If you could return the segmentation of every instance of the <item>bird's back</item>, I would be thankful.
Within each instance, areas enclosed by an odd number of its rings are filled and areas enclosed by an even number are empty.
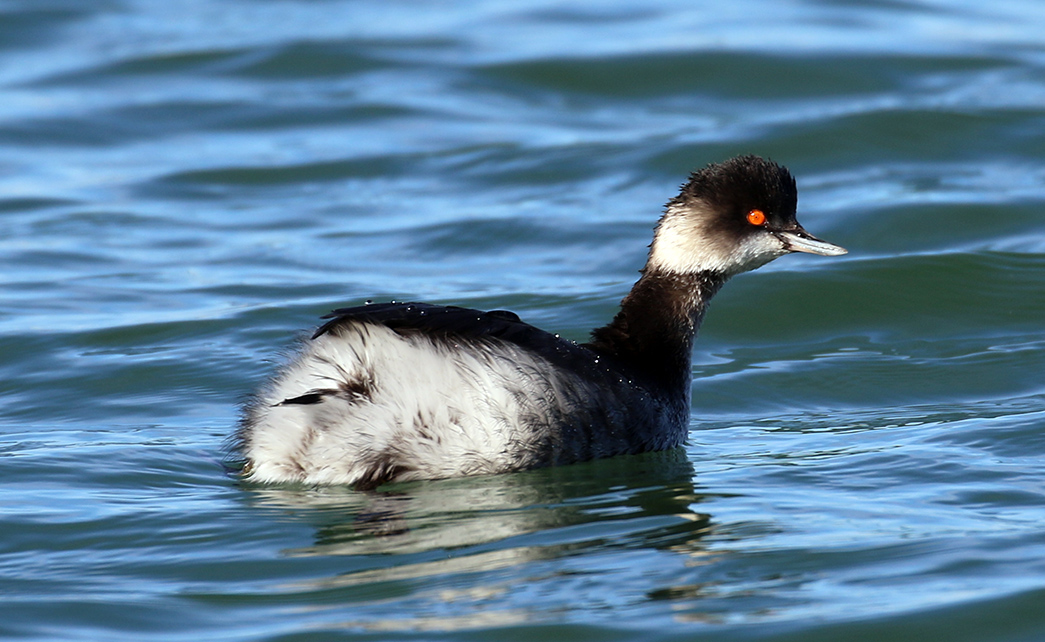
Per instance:
[[[265,390],[248,407],[238,435],[239,449],[246,458],[251,480],[349,484],[363,489],[392,481],[504,472],[674,446],[684,440],[685,428],[678,401],[654,397],[641,383],[627,379],[613,359],[524,323],[513,313],[411,303],[388,303],[336,310]]]

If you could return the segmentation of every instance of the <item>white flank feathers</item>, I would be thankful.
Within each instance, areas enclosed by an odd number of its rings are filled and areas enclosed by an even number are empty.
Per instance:
[[[447,344],[418,333],[401,335],[381,325],[354,321],[305,344],[303,350],[258,397],[245,418],[250,430],[243,449],[251,464],[246,476],[254,482],[298,481],[316,484],[354,484],[373,476],[376,470],[409,461],[409,469],[397,471],[396,480],[426,479],[500,472],[524,468],[537,454],[537,442],[547,433],[533,427],[550,406],[568,404],[573,395],[561,389],[552,364],[511,344],[498,342],[495,351],[487,344]],[[346,390],[329,393],[316,403],[280,403],[319,390],[338,390],[341,385]],[[524,429],[522,417],[532,420]]]

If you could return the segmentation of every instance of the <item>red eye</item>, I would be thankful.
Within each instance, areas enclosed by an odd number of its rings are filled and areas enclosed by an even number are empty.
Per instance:
[[[752,225],[759,226],[763,225],[766,221],[766,217],[763,211],[758,209],[754,209],[749,212],[746,217],[748,222]]]

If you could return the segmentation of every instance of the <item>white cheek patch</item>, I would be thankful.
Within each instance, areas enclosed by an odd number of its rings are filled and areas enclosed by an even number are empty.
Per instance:
[[[713,271],[731,276],[746,271],[755,269],[788,252],[781,241],[771,234],[754,234],[738,239],[712,232],[707,229],[706,221],[715,215],[705,209],[692,206],[671,205],[659,224],[651,248],[649,260],[650,267],[669,272],[680,273],[697,273],[705,271]]]
[[[737,251],[733,257],[732,275],[756,269],[777,258],[789,252],[782,241],[771,233],[749,235],[737,246]]]

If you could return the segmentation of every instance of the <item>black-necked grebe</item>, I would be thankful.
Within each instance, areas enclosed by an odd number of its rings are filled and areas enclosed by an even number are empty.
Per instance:
[[[782,255],[797,251],[830,256],[845,254],[844,249],[811,236],[796,222],[796,183],[786,168],[755,156],[743,156],[694,172],[659,220],[642,274],[609,324],[593,331],[590,343],[577,344],[524,323],[514,313],[412,303],[375,304],[335,310],[297,354],[247,406],[233,445],[244,461],[243,478],[253,481],[351,485],[366,490],[388,482],[498,473],[676,447],[686,439],[689,416],[691,346],[710,299],[732,275],[757,268]]]

